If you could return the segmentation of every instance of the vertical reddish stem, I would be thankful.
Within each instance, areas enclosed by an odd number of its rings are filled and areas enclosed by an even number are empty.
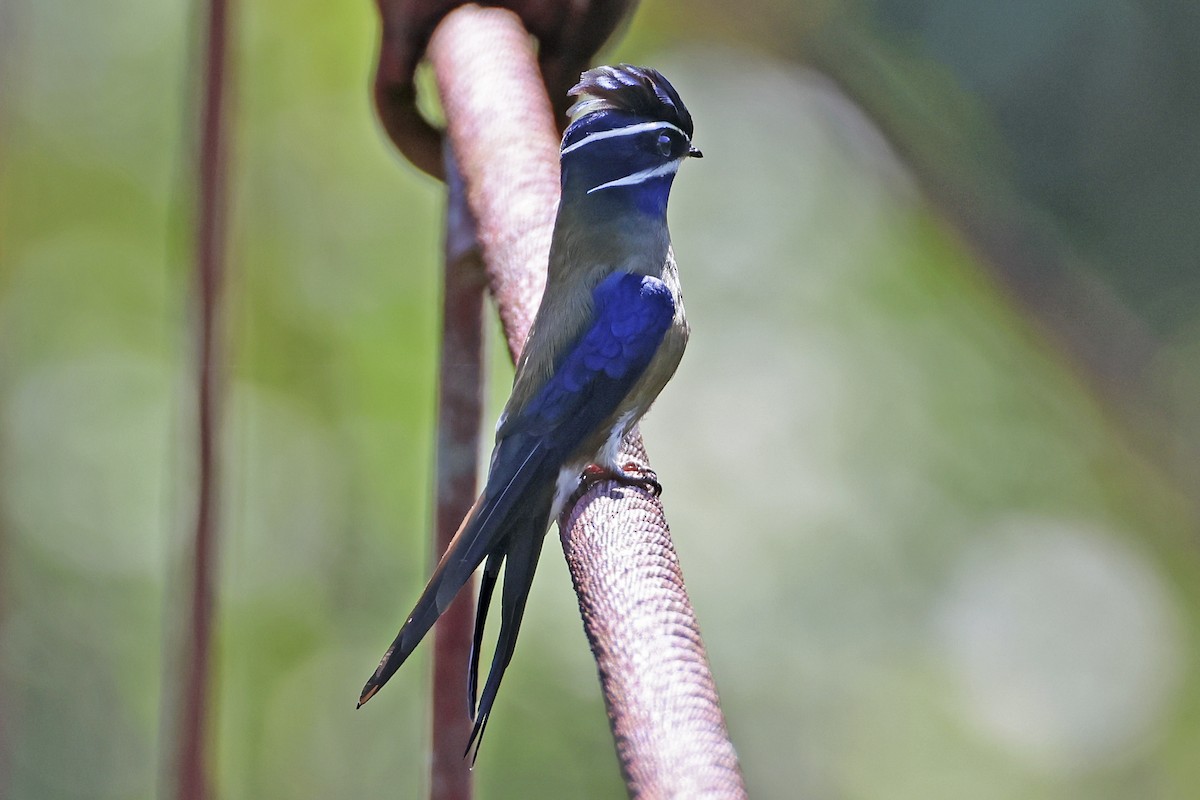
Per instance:
[[[482,321],[484,273],[476,241],[474,223],[466,201],[465,190],[449,146],[445,157],[448,192],[445,250],[442,344],[440,360],[437,449],[437,513],[434,552],[444,553],[475,498],[477,461],[482,405]],[[469,800],[472,792],[471,771],[463,754],[471,729],[465,693],[473,624],[473,578],[443,615],[434,629],[432,743],[430,797],[434,800]]]
[[[216,566],[218,494],[217,455],[220,352],[218,330],[220,297],[225,263],[225,102],[226,54],[228,16],[226,0],[209,0],[204,55],[204,85],[198,158],[195,261],[197,304],[197,414],[198,486],[194,534],[188,646],[182,695],[176,795],[183,800],[204,800],[211,796],[207,752],[211,672],[210,667]]]

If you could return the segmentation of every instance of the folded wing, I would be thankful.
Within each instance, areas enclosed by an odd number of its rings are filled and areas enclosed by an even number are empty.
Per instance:
[[[479,598],[468,691],[475,725],[468,748],[480,741],[506,667],[511,659],[550,513],[559,471],[585,440],[616,412],[650,363],[674,317],[675,305],[669,288],[655,277],[615,272],[595,288],[593,320],[559,362],[544,386],[519,411],[511,412],[498,434],[485,490],[456,534],[405,624],[362,691],[359,706],[371,698],[409,656],[481,562],[487,559]],[[501,631],[476,713],[475,704],[480,646],[488,607],[502,564],[505,576],[501,596]]]

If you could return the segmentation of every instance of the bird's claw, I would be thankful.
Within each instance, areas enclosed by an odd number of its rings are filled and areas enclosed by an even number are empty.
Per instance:
[[[628,461],[618,469],[613,469],[595,464],[589,464],[582,472],[580,478],[581,493],[588,491],[594,484],[607,480],[611,480],[626,486],[638,486],[650,492],[656,497],[661,496],[663,490],[655,472],[648,467],[635,461]]]

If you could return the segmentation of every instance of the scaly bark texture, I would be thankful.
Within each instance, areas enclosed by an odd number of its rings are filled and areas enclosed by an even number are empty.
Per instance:
[[[745,791],[737,758],[729,738],[699,631],[659,500],[647,491],[606,482],[595,486],[562,518],[562,542],[601,679],[614,737],[631,798],[743,798]],[[433,34],[428,48],[448,122],[448,131],[466,183],[468,201],[478,223],[478,240],[512,355],[518,355],[540,300],[559,195],[558,134],[528,34],[515,13],[466,5],[448,14]],[[629,453],[645,458],[639,437],[627,443]]]

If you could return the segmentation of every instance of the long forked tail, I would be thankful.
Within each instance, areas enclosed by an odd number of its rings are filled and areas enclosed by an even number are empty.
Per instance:
[[[474,725],[464,756],[470,754],[473,748],[476,757],[504,673],[513,655],[525,607],[542,547],[551,497],[547,496],[545,504],[538,504],[525,519],[525,523],[505,540],[506,553],[501,604],[501,629],[485,686],[476,711],[474,689],[477,683],[479,639],[482,631],[477,628],[471,663],[471,707]],[[484,614],[486,609],[481,606],[479,613]]]
[[[515,521],[524,519],[530,507],[541,503],[545,484],[554,485],[541,474],[546,468],[540,446],[535,446],[520,453],[513,469],[504,463],[493,467],[488,487],[473,506],[439,563],[412,611],[375,671],[363,687],[358,703],[359,708],[376,694],[411,654],[483,560],[492,554],[503,555]],[[498,475],[507,477],[495,491],[490,481]]]
[[[392,643],[383,656],[376,670],[364,685],[357,705],[360,707],[374,696],[413,652],[494,544],[482,529],[480,511],[485,503],[482,495],[473,506],[440,561],[412,611]],[[472,562],[467,550],[481,550],[479,557]]]

